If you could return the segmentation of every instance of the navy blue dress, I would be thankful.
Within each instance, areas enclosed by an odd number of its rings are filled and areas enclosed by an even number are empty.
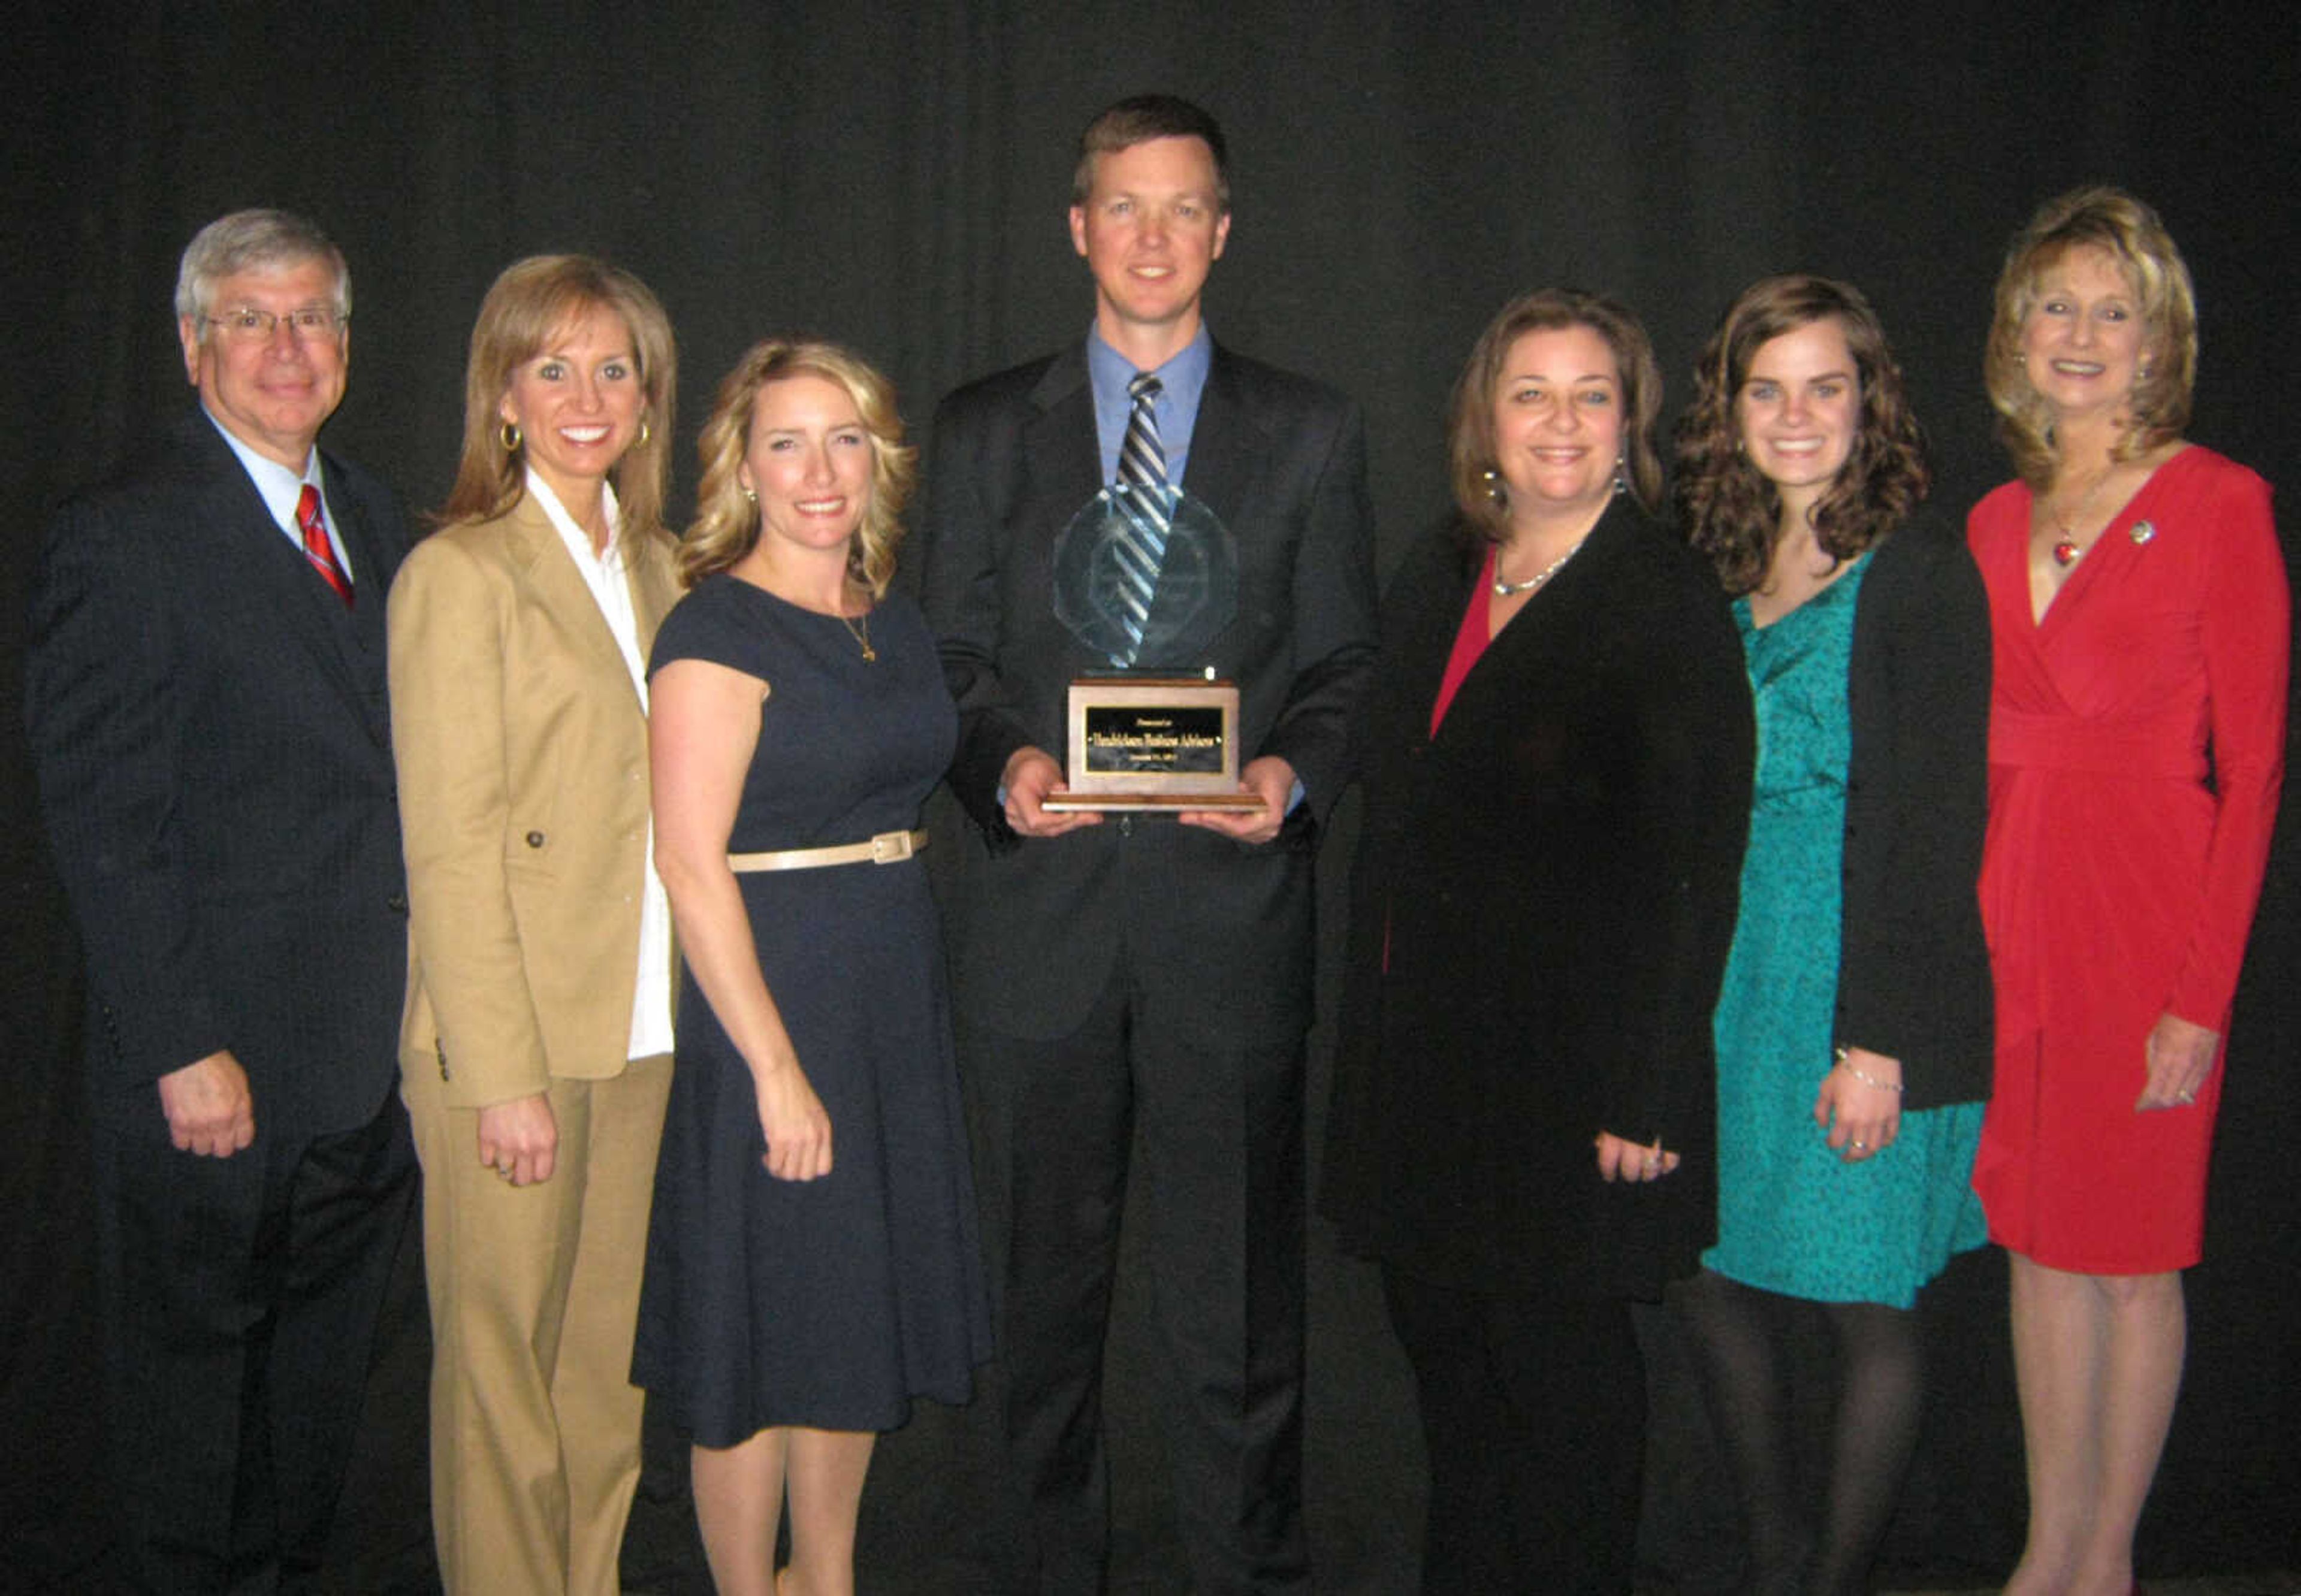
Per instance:
[[[693,979],[682,972],[674,1080],[658,1159],[632,1374],[699,1444],[724,1448],[773,1425],[879,1432],[902,1425],[916,1395],[962,1403],[992,1343],[937,921],[921,860],[739,874],[761,965],[801,1065],[832,1120],[833,1172],[811,1182],[782,1182],[766,1173],[752,1077]],[[650,666],[702,658],[764,680],[768,689],[729,848],[736,852],[825,847],[911,828],[951,756],[956,718],[929,631],[912,601],[891,595],[868,617],[871,661],[846,624],[723,573],[700,583],[662,623]]]

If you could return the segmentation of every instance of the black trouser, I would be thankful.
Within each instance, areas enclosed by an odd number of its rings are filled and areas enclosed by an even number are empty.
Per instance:
[[[1430,1460],[1431,1489],[1423,1552],[1424,1596],[1619,1595],[1630,1591],[1634,1571],[1645,1405],[1643,1363],[1627,1301],[1541,1294],[1497,1295],[1440,1286],[1385,1265],[1383,1274],[1390,1316],[1415,1372],[1421,1421]]]
[[[293,1589],[319,1567],[358,1425],[377,1315],[419,1181],[405,1112],[394,1090],[366,1125],[298,1141],[267,1134],[261,1100],[255,1143],[227,1158],[199,1157],[172,1147],[155,1090],[146,1088],[96,1105],[94,1160],[108,1429],[119,1539],[130,1574],[146,1589],[172,1593]]]
[[[1077,1032],[1054,1041],[1025,1040],[969,1027],[960,1040],[983,1145],[977,1151],[1002,1284],[1000,1354],[1008,1386],[1008,1445],[1036,1538],[1037,1590],[1048,1592],[1100,1592],[1108,1575],[1108,1477],[1100,1412],[1105,1336],[1129,1179],[1141,1180],[1157,1324],[1167,1381],[1163,1395],[1181,1533],[1200,1592],[1272,1592],[1308,1588],[1301,1503],[1304,1228],[1301,1039],[1257,1045],[1215,1038],[1129,993],[1119,976]],[[1142,1167],[1129,1171],[1136,1125],[1143,1136]]]

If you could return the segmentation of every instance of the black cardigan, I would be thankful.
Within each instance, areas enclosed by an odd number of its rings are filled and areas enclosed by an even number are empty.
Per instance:
[[[1753,720],[1740,647],[1709,567],[1618,501],[1569,564],[1489,644],[1433,740],[1428,715],[1483,554],[1447,528],[1410,552],[1386,596],[1382,661],[1366,714],[1366,798],[1322,1202],[1351,1247],[1425,1279],[1475,1290],[1653,1297],[1664,1280],[1689,1270],[1714,1233],[1714,1063],[1710,1024],[1732,928],[1752,777]],[[1597,1174],[1592,1141],[1602,1130],[1681,1152],[1681,1170],[1652,1184],[1605,1184]]]
[[[1994,1056],[1992,987],[1977,892],[1986,821],[1991,646],[1987,592],[1962,541],[1923,522],[1900,529],[1877,548],[1858,597],[1848,684],[1852,740],[1845,822],[1837,1040],[1901,1059],[1908,1110],[1986,1098]]]

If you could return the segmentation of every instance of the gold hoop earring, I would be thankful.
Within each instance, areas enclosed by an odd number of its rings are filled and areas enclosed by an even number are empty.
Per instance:
[[[517,453],[523,440],[523,432],[515,422],[506,421],[499,425],[498,439],[504,450],[507,453]]]
[[[651,436],[651,428],[647,419],[643,417],[641,421],[634,447],[644,447],[649,442]]]

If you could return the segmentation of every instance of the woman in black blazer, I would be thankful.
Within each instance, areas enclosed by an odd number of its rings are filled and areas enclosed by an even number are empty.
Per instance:
[[[1745,1523],[1752,1589],[1768,1593],[1862,1591],[1916,1437],[1922,1392],[1916,1291],[1986,1233],[1970,1178],[1991,1060],[1991,990],[1976,891],[1985,819],[1990,651],[1987,605],[1977,571],[1955,536],[1909,519],[1929,486],[1920,438],[1878,318],[1856,289],[1822,278],[1762,280],[1734,301],[1701,358],[1695,403],[1681,422],[1679,491],[1691,541],[1711,558],[1734,602],[1761,728],[1755,798],[1737,926],[1718,1013],[1719,1237],[1699,1276],[1673,1292],[1693,1329]],[[1792,1315],[1820,1315],[1838,1348],[1839,1395],[1820,1504],[1804,1500],[1782,1389],[1780,1336]]]
[[[1383,663],[1367,715],[1367,818],[1355,872],[1351,949],[1324,1200],[1352,1249],[1381,1261],[1392,1320],[1414,1366],[1433,1472],[1422,1586],[1426,1592],[1626,1592],[1632,1565],[1644,1385],[1627,1305],[1693,1267],[1712,1224],[1711,1013],[1730,932],[1753,755],[1749,700],[1726,606],[1699,561],[1647,521],[1661,480],[1651,440],[1661,384],[1648,339],[1633,316],[1609,299],[1555,289],[1515,300],[1486,328],[1456,387],[1449,434],[1457,520],[1410,552],[1385,604]]]

